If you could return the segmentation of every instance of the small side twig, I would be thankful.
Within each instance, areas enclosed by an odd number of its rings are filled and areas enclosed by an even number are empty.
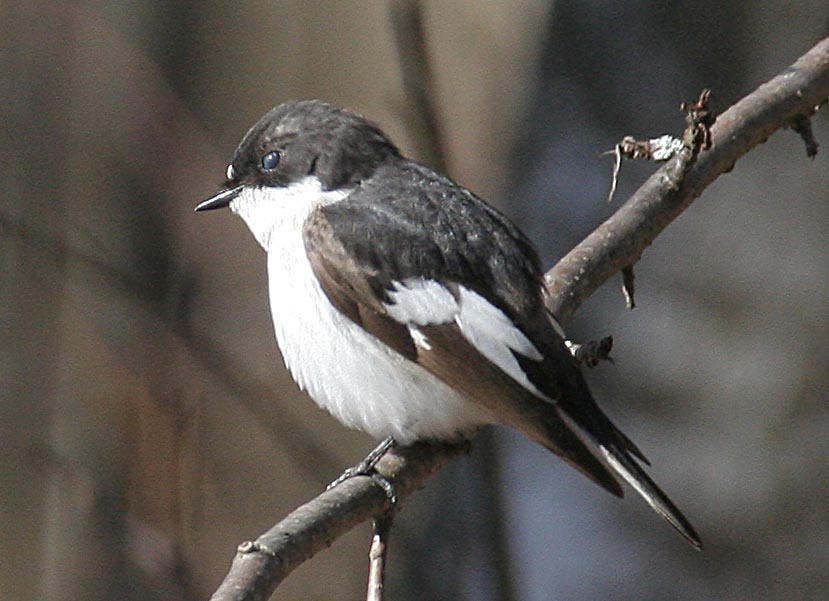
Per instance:
[[[806,146],[806,153],[808,157],[813,159],[818,153],[819,146],[814,136],[810,118],[802,114],[795,117],[792,124],[791,129],[801,136]]]
[[[632,264],[631,266],[624,267],[621,271],[623,280],[622,288],[627,308],[631,310],[635,308],[635,276]]]
[[[659,162],[666,161],[681,151],[685,145],[682,140],[670,135],[664,135],[658,138],[640,141],[631,136],[626,136],[615,146],[613,150],[602,153],[602,155],[614,154],[614,162],[611,185],[607,201],[611,203],[615,194],[621,169],[622,159],[626,158],[635,160],[644,159]]]
[[[709,149],[711,145],[711,130],[716,118],[709,105],[711,91],[705,88],[694,103],[683,102],[679,109],[684,112],[687,126],[681,139],[669,135],[665,135],[647,140],[638,140],[631,136],[625,136],[612,150],[602,153],[603,156],[612,154],[614,158],[611,185],[607,201],[611,203],[616,191],[623,158],[635,160],[643,159],[658,162],[664,162],[683,152],[693,159],[700,151]]]
[[[595,367],[599,362],[603,361],[614,362],[610,355],[613,345],[613,339],[610,335],[597,341],[592,340],[582,344],[574,343],[568,340],[565,343],[573,356],[579,363],[588,367]]]
[[[374,532],[369,552],[369,567],[367,593],[367,601],[383,601],[388,547],[388,542],[394,517],[393,509],[374,519],[373,528]]]
[[[709,150],[712,144],[711,129],[716,120],[716,116],[709,104],[711,93],[711,89],[704,89],[700,94],[698,100],[692,103],[682,103],[680,109],[686,113],[686,128],[684,138],[685,147],[690,149],[695,155],[701,150]]]

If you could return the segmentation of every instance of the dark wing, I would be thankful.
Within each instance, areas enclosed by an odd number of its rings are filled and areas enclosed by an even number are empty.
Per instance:
[[[578,368],[544,308],[542,274],[535,250],[519,230],[500,214],[465,189],[419,165],[406,161],[395,166],[405,177],[387,177],[382,168],[343,201],[316,209],[305,223],[304,236],[310,264],[335,308],[405,357],[417,363],[491,411],[494,415],[550,449],[615,495],[623,495],[614,473],[623,477],[662,515],[695,545],[699,542],[690,525],[629,454],[645,459],[636,447],[611,423],[594,402]],[[429,343],[417,345],[411,327]]]

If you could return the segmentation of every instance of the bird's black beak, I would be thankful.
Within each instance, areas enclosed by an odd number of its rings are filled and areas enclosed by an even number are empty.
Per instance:
[[[243,186],[237,186],[237,187],[224,190],[205,200],[195,207],[195,211],[198,212],[212,210],[227,207],[231,201],[241,193]]]

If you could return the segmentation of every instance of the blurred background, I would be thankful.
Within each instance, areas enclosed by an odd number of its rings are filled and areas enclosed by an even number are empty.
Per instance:
[[[222,579],[239,542],[258,535],[367,453],[375,441],[341,426],[297,390],[282,367],[267,307],[264,255],[240,221],[228,213],[193,214],[193,205],[216,190],[235,147],[248,127],[273,104],[316,96],[355,109],[379,123],[407,153],[437,165],[502,209],[529,233],[549,266],[619,206],[606,204],[612,161],[599,155],[626,135],[647,138],[683,130],[679,106],[710,86],[719,111],[785,68],[829,31],[829,7],[824,0],[798,2],[454,0],[421,2],[441,150],[435,154],[403,74],[412,54],[396,33],[393,3],[347,1],[127,2],[0,2],[0,541],[1,600],[206,599]],[[452,464],[403,506],[392,541],[389,593],[396,600],[817,599],[829,596],[829,359],[829,236],[829,121],[825,109],[812,121],[823,152],[810,161],[798,136],[783,130],[738,163],[657,240],[637,266],[637,310],[626,311],[616,280],[600,289],[579,313],[570,333],[578,341],[614,335],[616,365],[604,364],[587,374],[599,403],[652,460],[652,474],[698,527],[707,549],[697,554],[633,494],[619,502],[537,445],[501,428],[482,435],[471,455]],[[276,599],[357,599],[364,595],[370,529],[366,523],[297,570],[276,593]],[[655,167],[626,162],[616,197],[620,204]]]

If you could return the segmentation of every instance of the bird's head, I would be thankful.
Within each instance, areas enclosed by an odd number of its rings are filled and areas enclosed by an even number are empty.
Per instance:
[[[321,199],[342,196],[374,173],[378,166],[400,153],[377,126],[358,115],[318,100],[306,100],[282,104],[269,111],[249,130],[237,148],[226,172],[226,179],[218,193],[198,205],[196,212],[229,207],[244,219],[259,242],[267,248],[266,242],[275,220],[285,217],[284,203],[303,200],[315,194]]]

